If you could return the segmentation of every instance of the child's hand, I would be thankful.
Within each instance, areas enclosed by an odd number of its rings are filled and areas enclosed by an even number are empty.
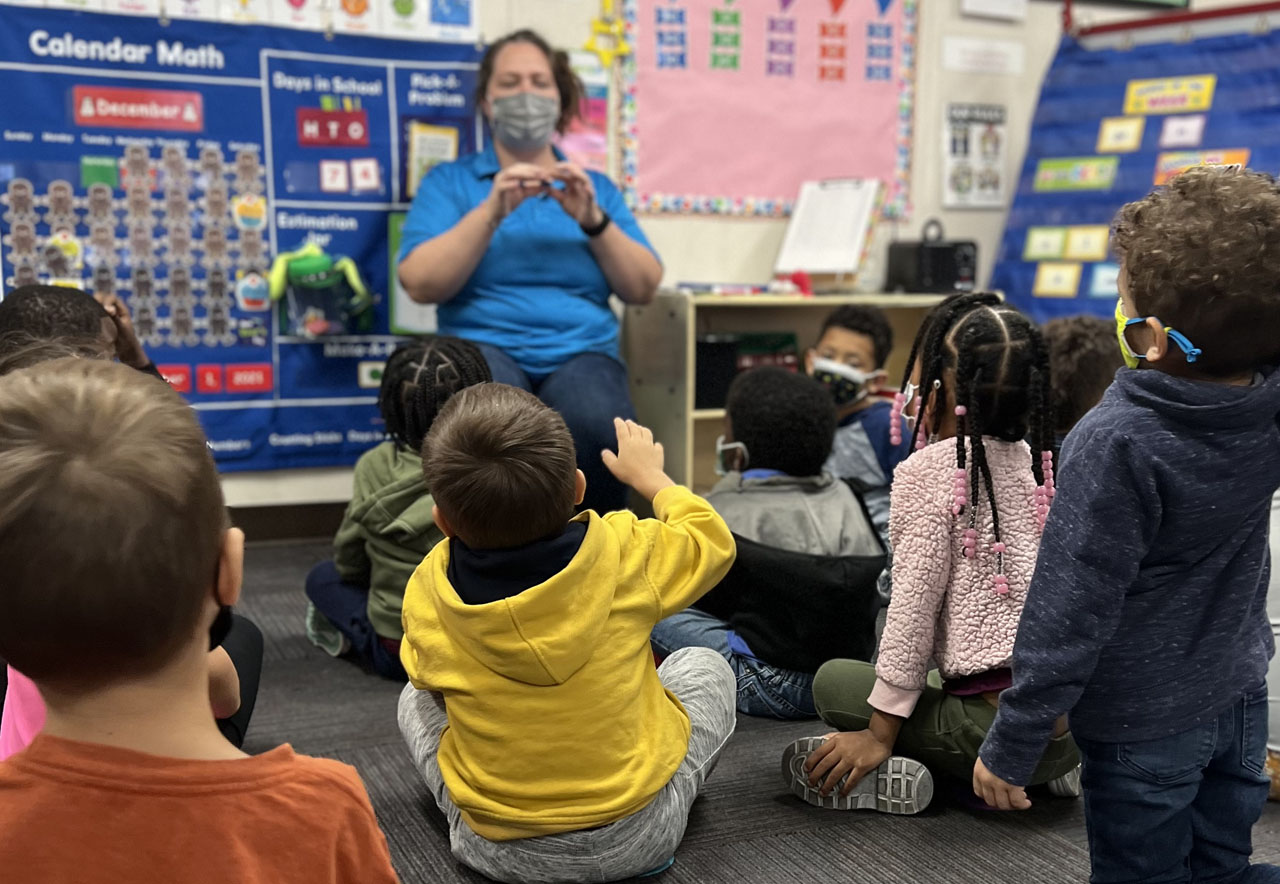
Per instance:
[[[864,776],[875,769],[892,755],[892,746],[887,746],[875,737],[870,730],[831,733],[820,746],[811,753],[805,763],[809,784],[815,788],[826,775],[819,791],[824,796],[830,794],[844,776],[848,773],[848,778],[841,790],[841,795],[847,795]]]
[[[608,450],[600,452],[604,463],[618,480],[634,489],[650,501],[663,489],[675,484],[664,472],[664,454],[662,444],[654,441],[652,431],[633,421],[615,418],[614,422],[618,440],[618,454]]]
[[[141,369],[146,367],[150,361],[133,327],[129,311],[124,301],[115,294],[96,294],[95,298],[103,307],[111,318],[116,327],[117,333],[115,341],[116,355],[119,361],[134,368]]]
[[[975,795],[985,801],[989,806],[1003,810],[1025,810],[1032,807],[1023,787],[1011,785],[988,770],[980,757],[975,764],[973,778],[973,787]]]

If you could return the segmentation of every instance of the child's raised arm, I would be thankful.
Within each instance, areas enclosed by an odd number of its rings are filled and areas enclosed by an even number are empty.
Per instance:
[[[618,455],[606,451],[601,454],[605,464],[616,477],[653,502],[657,520],[635,521],[635,530],[646,535],[648,550],[645,572],[658,600],[659,619],[686,608],[715,586],[725,576],[736,556],[736,546],[727,525],[707,501],[670,479],[663,470],[664,457],[661,443],[655,442],[651,431],[634,422],[615,419],[619,448]]]

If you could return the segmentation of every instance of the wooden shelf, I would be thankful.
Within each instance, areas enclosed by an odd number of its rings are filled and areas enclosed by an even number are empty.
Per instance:
[[[847,293],[815,296],[762,294],[758,295],[727,295],[703,294],[691,296],[694,305],[699,308],[716,307],[788,307],[832,307],[846,305],[861,305],[885,308],[928,308],[942,302],[948,295],[938,294],[888,293]]]

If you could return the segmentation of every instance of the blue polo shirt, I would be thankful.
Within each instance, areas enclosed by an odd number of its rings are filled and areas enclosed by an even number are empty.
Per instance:
[[[515,360],[525,372],[535,377],[548,375],[575,355],[594,351],[618,358],[618,323],[608,304],[611,288],[577,223],[550,197],[528,198],[501,222],[477,268],[456,296],[438,307],[439,332],[497,346]],[[423,179],[403,227],[400,261],[420,244],[451,229],[490,194],[493,178],[501,168],[492,144],[483,151],[434,168]],[[600,206],[623,232],[653,251],[615,185],[603,174],[589,170]]]

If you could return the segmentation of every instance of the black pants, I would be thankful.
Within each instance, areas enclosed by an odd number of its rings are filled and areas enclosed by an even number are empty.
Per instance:
[[[238,748],[242,746],[254,708],[259,687],[264,653],[264,641],[261,631],[253,622],[238,614],[233,613],[231,628],[221,646],[227,653],[238,675],[241,701],[238,711],[228,718],[218,720],[217,725],[224,736]]]

